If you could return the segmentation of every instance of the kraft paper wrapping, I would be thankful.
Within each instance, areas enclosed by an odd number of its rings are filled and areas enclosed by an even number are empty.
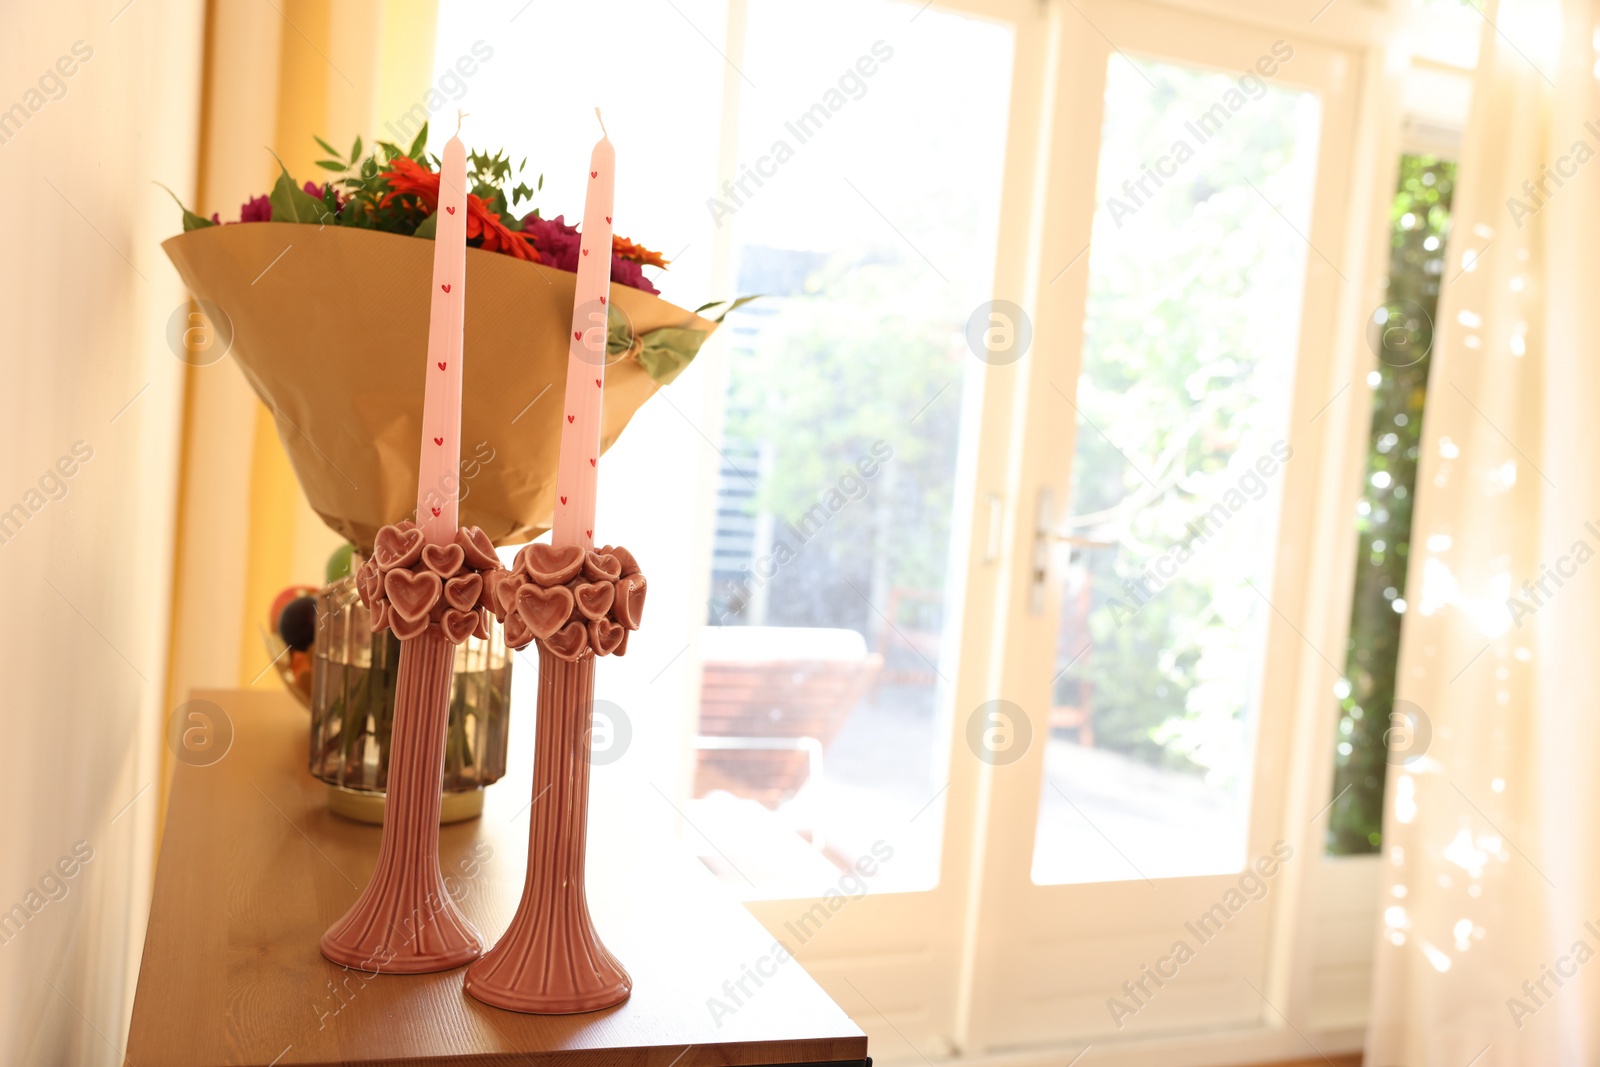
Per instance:
[[[164,241],[164,248],[194,297],[219,307],[228,321],[212,323],[221,338],[231,323],[231,353],[269,409],[309,503],[329,526],[368,552],[378,529],[415,513],[433,244],[425,239],[358,229],[282,223],[251,223],[197,229]],[[481,527],[497,545],[529,541],[549,528],[553,510],[575,274],[468,248],[460,523]],[[602,450],[610,447],[642,404],[685,365],[716,324],[640,290],[617,285],[611,288],[613,354],[605,372]],[[620,322],[632,324],[632,346],[618,354]]]

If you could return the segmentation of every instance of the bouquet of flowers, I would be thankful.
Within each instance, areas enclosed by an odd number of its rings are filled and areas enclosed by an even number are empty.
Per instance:
[[[330,526],[366,551],[379,528],[409,516],[415,506],[432,246],[440,178],[437,160],[425,154],[426,128],[407,149],[381,141],[366,155],[359,137],[346,157],[318,138],[328,157],[317,164],[331,175],[322,182],[297,182],[283,166],[273,189],[242,204],[237,225],[183,209],[183,232],[162,245],[223,343],[269,408],[309,502]],[[552,510],[579,238],[578,228],[534,210],[516,213],[543,185],[528,186],[504,152],[468,156],[468,254],[460,522],[482,528],[496,544],[526,542],[548,528]],[[602,447],[610,447],[642,403],[683,371],[718,324],[737,301],[688,311],[661,300],[643,269],[669,265],[660,254],[619,236],[613,242]]]

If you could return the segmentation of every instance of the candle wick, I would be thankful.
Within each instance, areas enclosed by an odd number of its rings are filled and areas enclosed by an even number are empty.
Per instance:
[[[602,131],[603,136],[608,137],[608,133],[605,128],[600,108],[598,106],[594,109]]]
[[[456,135],[459,135],[462,123],[467,114],[458,108],[458,122],[456,130]]]

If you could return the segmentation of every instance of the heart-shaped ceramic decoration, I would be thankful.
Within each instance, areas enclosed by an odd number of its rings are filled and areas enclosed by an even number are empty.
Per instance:
[[[621,567],[622,576],[640,573],[641,569],[630,551],[623,547],[607,545],[599,550],[601,555],[611,555],[615,557]]]
[[[573,621],[557,632],[543,639],[544,646],[553,654],[562,660],[575,661],[585,649],[588,643],[588,631],[581,621]]]
[[[516,613],[526,623],[533,634],[542,639],[556,633],[566,622],[573,611],[574,599],[572,592],[564,586],[544,587],[529,583],[521,587],[516,593]]]
[[[356,585],[362,600],[369,608],[382,596],[382,581],[381,572],[373,559],[367,559],[356,573]]]
[[[446,638],[454,644],[459,645],[471,636],[478,623],[477,611],[446,610],[440,620],[440,626]]]
[[[395,568],[384,575],[384,591],[395,615],[408,621],[427,621],[429,612],[442,595],[442,583],[439,576],[429,571],[415,572]]]
[[[421,560],[428,569],[442,578],[450,578],[461,570],[465,560],[465,552],[460,544],[453,542],[445,545],[429,544],[421,550]]]
[[[393,525],[380,528],[375,538],[373,558],[381,571],[387,572],[396,568],[410,567],[420,556],[423,545],[423,534],[417,528],[405,529]]]
[[[487,608],[480,607],[473,613],[476,621],[472,632],[473,636],[486,641],[490,637],[489,621],[491,617]]]
[[[586,553],[583,564],[585,575],[592,581],[614,581],[621,576],[621,564],[615,555],[596,552],[592,550]]]
[[[502,619],[515,611],[516,597],[518,590],[529,583],[527,576],[520,572],[506,572],[490,572],[502,575],[495,579],[492,588],[492,607]]]
[[[500,565],[492,543],[486,534],[479,527],[462,527],[457,530],[456,541],[464,550],[466,562],[475,569],[480,571],[498,569]]]
[[[377,633],[387,628],[389,624],[389,607],[387,601],[377,600],[369,604],[369,624],[371,632]]]
[[[402,640],[410,639],[418,636],[428,629],[431,624],[430,620],[425,616],[415,621],[406,620],[396,613],[391,611],[390,616],[391,627],[396,637]]]
[[[647,589],[647,582],[642,574],[634,573],[615,582],[615,617],[626,629],[633,630],[639,627]]]
[[[588,619],[595,620],[605,617],[612,607],[616,591],[611,583],[578,583],[572,589],[578,610]]]
[[[507,645],[514,649],[521,649],[534,640],[534,635],[520,615],[513,612],[506,616],[504,624],[504,632]]]
[[[602,618],[589,622],[589,634],[597,654],[602,656],[609,655],[621,645],[627,632],[624,628],[608,619]]]
[[[519,555],[520,567],[531,579],[541,585],[550,586],[564,584],[576,575],[584,565],[584,550],[578,545],[555,546],[545,543],[534,543],[525,547]]]
[[[476,609],[484,584],[484,577],[478,572],[469,572],[450,579],[445,583],[443,597],[451,607],[463,612],[470,612]]]

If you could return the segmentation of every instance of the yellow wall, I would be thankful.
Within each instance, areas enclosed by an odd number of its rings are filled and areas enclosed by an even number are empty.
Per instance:
[[[387,114],[397,114],[422,95],[431,79],[436,3],[365,0],[295,0],[279,5],[242,5],[213,0],[209,10],[205,112],[197,210],[233,217],[244,200],[267,190],[277,174],[269,146],[300,181],[320,178],[314,134],[342,147],[359,135],[369,144]],[[278,686],[262,636],[270,601],[285,585],[320,582],[326,558],[340,542],[307,507],[266,407],[256,400],[230,361],[189,371],[192,401],[186,413],[168,700],[175,703],[196,686]]]

